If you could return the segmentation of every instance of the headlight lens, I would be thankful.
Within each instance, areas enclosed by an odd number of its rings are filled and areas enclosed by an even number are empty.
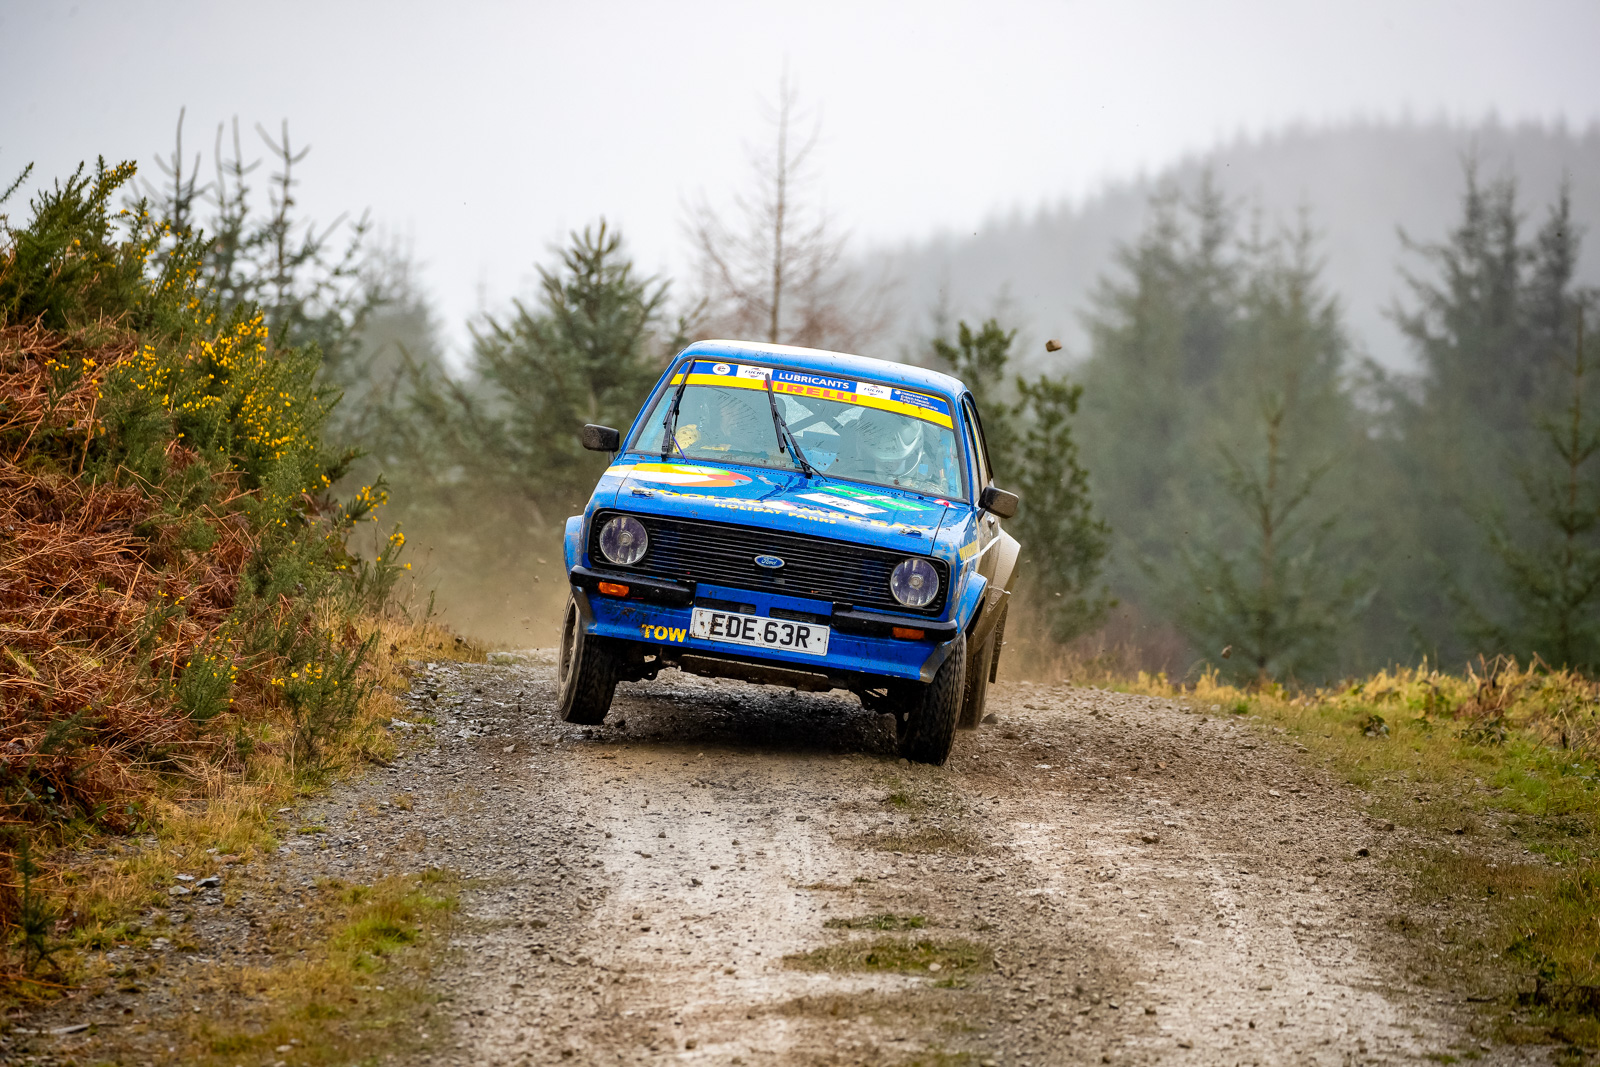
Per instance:
[[[612,563],[625,566],[637,563],[646,553],[648,546],[647,533],[640,522],[629,516],[615,516],[602,527],[599,542],[601,553]]]
[[[922,608],[932,603],[938,595],[940,585],[937,571],[926,559],[912,558],[901,562],[892,573],[890,580],[891,592],[900,603],[910,608]]]

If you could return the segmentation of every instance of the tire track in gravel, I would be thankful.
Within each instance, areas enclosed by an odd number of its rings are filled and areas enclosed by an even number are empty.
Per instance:
[[[1173,1062],[1402,1062],[1449,1050],[1486,1052],[1468,1032],[1470,1013],[1424,1013],[1417,992],[1400,985],[1384,922],[1404,898],[1405,887],[1380,856],[1399,845],[1360,814],[1360,798],[1328,779],[1306,774],[1289,753],[1239,722],[1197,717],[1164,701],[1095,691],[1033,687],[1031,701],[1012,698],[1011,733],[1024,751],[1062,753],[1030,768],[1054,787],[1048,792],[1025,791],[1006,807],[1016,840],[1048,876],[1047,887],[1139,978],[1135,984],[1158,1010],[1158,1032],[1123,1042],[1153,1057],[1171,1049]]]

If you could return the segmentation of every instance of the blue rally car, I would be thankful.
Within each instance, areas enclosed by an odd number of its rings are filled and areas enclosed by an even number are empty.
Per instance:
[[[871,710],[893,715],[901,755],[926,764],[946,762],[957,726],[976,727],[996,669],[1019,546],[999,525],[1017,511],[1018,497],[993,485],[979,417],[971,392],[956,378],[915,367],[852,355],[757,343],[706,340],[684,349],[659,381],[625,437],[612,427],[585,426],[583,445],[614,454],[583,514],[566,520],[564,553],[572,587],[564,618],[559,663],[559,716],[571,723],[603,722],[618,682],[653,678],[664,667],[814,691],[849,689]]]

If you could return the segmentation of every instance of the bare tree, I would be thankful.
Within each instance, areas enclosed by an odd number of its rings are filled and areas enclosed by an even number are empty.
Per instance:
[[[780,79],[777,103],[766,114],[776,138],[771,155],[751,150],[752,192],[734,197],[733,220],[726,220],[703,201],[691,213],[689,229],[697,253],[706,328],[733,337],[814,347],[852,349],[872,340],[885,327],[885,285],[865,283],[846,261],[848,234],[839,231],[817,197],[811,160],[820,135],[820,123],[813,120],[805,136],[796,135],[810,117],[800,109],[798,93],[785,70]]]
[[[148,200],[165,205],[165,217],[175,231],[186,234],[194,223],[194,207],[196,200],[208,192],[210,186],[198,186],[198,178],[201,156],[197,153],[192,166],[185,170],[182,138],[186,107],[181,107],[176,129],[175,148],[169,160],[157,159],[156,164],[170,183],[170,192],[141,179],[141,185]]]

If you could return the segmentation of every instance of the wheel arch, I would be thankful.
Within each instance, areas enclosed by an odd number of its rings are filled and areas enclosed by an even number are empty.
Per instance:
[[[993,550],[996,554],[995,578],[992,582],[984,580],[983,585],[964,627],[971,647],[981,647],[1005,612],[1016,580],[1021,546],[1017,540],[1002,530]],[[975,580],[982,577],[974,574]]]
[[[578,515],[566,518],[564,529],[563,551],[566,570],[570,573],[573,568],[580,565],[582,554],[584,516]]]

